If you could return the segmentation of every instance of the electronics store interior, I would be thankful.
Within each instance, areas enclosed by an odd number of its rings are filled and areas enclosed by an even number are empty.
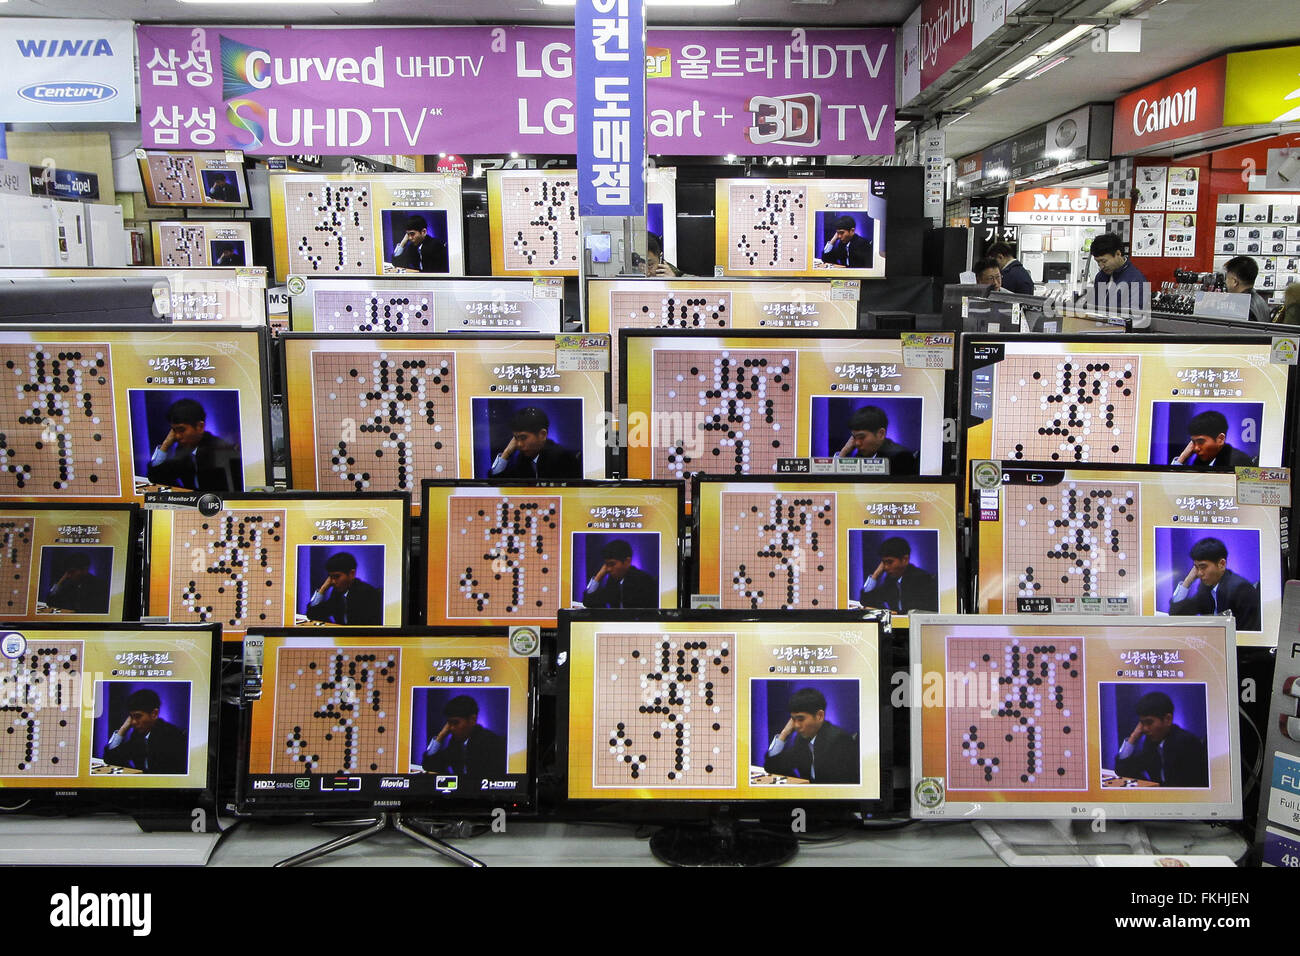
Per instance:
[[[644,91],[591,77],[610,62],[567,52],[585,27],[567,7],[519,25],[372,27],[377,13],[259,28],[177,7],[209,29],[139,17],[122,1],[140,101],[124,124],[4,116],[0,239],[0,863],[229,865],[753,865],[1104,866],[1129,861],[1256,867],[1300,848],[1296,819],[1278,819],[1279,775],[1300,764],[1300,596],[1289,525],[1297,462],[1300,244],[1297,117],[1258,122],[1239,86],[1264,54],[1300,58],[1300,48],[1224,49],[1182,55],[1153,2],[1074,3],[1077,17],[1025,15],[1051,3],[998,1],[999,22],[908,74],[908,38],[933,54],[928,3],[890,0],[867,26],[839,4],[738,0],[811,18],[809,30],[735,23],[736,12],[650,17],[612,36],[648,62]],[[402,150],[361,146],[386,83],[431,83],[487,50],[499,32],[511,54],[450,82],[482,99]],[[1176,74],[1189,63],[1221,84],[1215,115],[1184,131]],[[327,25],[347,25],[356,58],[294,74],[293,50],[333,55]],[[1101,87],[1077,77],[1106,56],[1128,64]],[[31,0],[13,0],[0,31],[27,29]],[[1155,58],[1122,51],[1135,21]],[[1012,72],[1027,52],[1071,65]],[[1012,73],[999,96],[969,92],[999,71]],[[627,96],[646,122],[610,126]],[[741,119],[711,127],[703,113],[729,107]],[[1241,156],[1258,157],[1258,181],[1242,182]],[[382,115],[405,128],[404,95]]]

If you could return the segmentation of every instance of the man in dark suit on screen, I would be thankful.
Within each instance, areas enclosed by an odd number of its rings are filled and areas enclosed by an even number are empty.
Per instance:
[[[617,539],[606,544],[602,550],[602,564],[596,575],[589,580],[582,599],[583,606],[590,608],[657,608],[659,604],[659,590],[656,577],[632,565],[633,554],[631,546],[625,540]]]
[[[857,735],[835,725],[825,718],[826,700],[822,693],[812,688],[801,688],[792,695],[788,705],[790,719],[772,741],[767,751],[764,769],[770,773],[799,778],[818,784],[858,784],[860,779],[860,761]]]
[[[207,414],[202,404],[193,399],[185,398],[174,402],[168,410],[169,432],[153,451],[147,470],[148,480],[155,484],[199,491],[228,492],[242,490],[242,460],[238,447],[207,430]]]
[[[1208,410],[1195,415],[1188,423],[1189,441],[1181,453],[1171,462],[1175,465],[1183,465],[1198,469],[1217,469],[1231,471],[1237,467],[1255,467],[1258,461],[1245,452],[1230,445],[1227,440],[1228,420],[1220,411]]]
[[[880,562],[875,571],[865,579],[858,600],[865,607],[884,608],[899,614],[915,611],[935,611],[939,610],[937,581],[934,575],[911,563],[910,544],[902,537],[894,536],[884,540],[879,547]]]
[[[357,577],[357,559],[347,551],[329,556],[325,563],[327,578],[313,595],[306,609],[306,616],[311,620],[345,625],[376,626],[383,624],[383,604],[382,591]]]
[[[1202,615],[1231,614],[1235,619],[1237,630],[1256,631],[1261,627],[1260,596],[1254,584],[1227,568],[1228,551],[1223,542],[1216,538],[1208,537],[1197,541],[1190,551],[1193,567],[1175,590],[1170,605],[1170,615]],[[1189,590],[1194,579],[1200,579],[1200,585],[1194,593]]]
[[[428,744],[423,755],[421,765],[425,772],[465,776],[473,780],[500,779],[506,774],[507,754],[506,739],[479,723],[479,705],[472,696],[460,695],[450,699],[444,707],[445,723],[439,732]]]
[[[185,774],[188,769],[188,742],[184,731],[160,717],[161,699],[155,691],[143,687],[129,695],[126,701],[127,719],[111,736],[104,753],[105,764],[132,768],[146,773],[167,774]]]
[[[582,477],[580,456],[564,448],[549,437],[550,422],[545,412],[536,407],[527,407],[516,412],[511,420],[512,438],[505,448],[493,461],[490,472],[491,477],[503,479],[576,479]]]
[[[1151,781],[1166,787],[1209,787],[1206,743],[1202,739],[1173,722],[1174,705],[1169,695],[1155,690],[1142,696],[1137,703],[1138,723],[1122,744],[1117,754],[1115,771],[1121,776]]]

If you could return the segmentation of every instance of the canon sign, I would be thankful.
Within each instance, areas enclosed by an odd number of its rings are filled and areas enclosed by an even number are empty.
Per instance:
[[[1155,100],[1139,99],[1133,110],[1132,119],[1133,134],[1140,137],[1146,134],[1171,129],[1186,123],[1196,122],[1197,88],[1191,87],[1180,92]]]

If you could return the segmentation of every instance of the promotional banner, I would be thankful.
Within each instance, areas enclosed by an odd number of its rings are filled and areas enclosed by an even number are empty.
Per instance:
[[[1223,117],[1225,126],[1279,123],[1300,121],[1300,45],[1229,54],[1226,59],[1225,91]]]
[[[145,148],[239,148],[251,155],[388,153],[413,154],[576,153],[576,129],[573,33],[565,28],[519,27],[364,28],[348,30],[139,26],[142,137]],[[894,151],[894,37],[892,29],[824,30],[692,30],[650,30],[645,57],[650,152],[658,154],[889,155]]]
[[[578,0],[575,9],[575,42],[577,47],[578,183],[580,215],[644,216],[645,212],[645,188],[642,168],[645,152],[645,18],[642,0]]]
[[[30,122],[51,123],[110,122],[135,123],[136,114],[133,25],[130,21],[0,18],[0,61],[5,64],[4,79],[0,83],[0,122],[13,123]]]

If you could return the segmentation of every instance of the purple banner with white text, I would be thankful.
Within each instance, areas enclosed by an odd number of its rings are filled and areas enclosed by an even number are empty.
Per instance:
[[[318,29],[156,27],[138,26],[143,146],[166,149],[240,149],[251,155],[317,154],[576,153],[573,30],[549,27],[463,27]],[[894,152],[894,38],[892,29],[648,30],[646,54],[648,149],[653,154],[708,155],[885,155]]]

